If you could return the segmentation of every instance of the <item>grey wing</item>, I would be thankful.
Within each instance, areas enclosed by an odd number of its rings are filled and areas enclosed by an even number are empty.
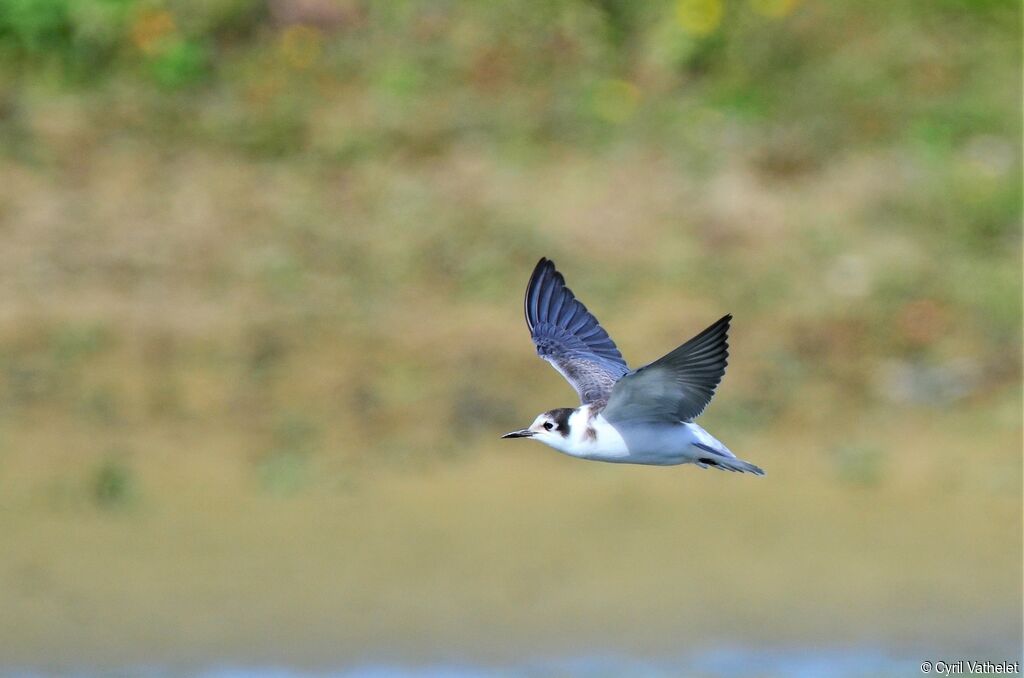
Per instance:
[[[607,400],[615,383],[630,370],[614,343],[596,319],[574,295],[550,260],[542,258],[536,266],[528,284],[524,301],[526,321],[539,356],[550,362],[569,382],[576,390],[583,404]]]
[[[728,355],[727,335],[732,315],[726,315],[701,333],[663,357],[622,377],[613,388],[607,405],[602,414],[610,422],[674,423],[691,420],[699,415],[709,403],[725,372]]]

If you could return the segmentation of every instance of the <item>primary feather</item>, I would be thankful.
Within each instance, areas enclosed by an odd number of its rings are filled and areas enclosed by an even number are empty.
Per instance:
[[[726,315],[702,332],[660,359],[623,376],[614,386],[603,414],[612,423],[636,422],[657,423],[688,422],[698,416],[710,402],[725,372],[728,355],[728,330],[732,315]]]
[[[613,341],[594,317],[565,284],[565,280],[549,259],[542,258],[536,266],[528,284],[524,303],[526,320],[539,356],[550,362],[576,390],[583,404],[606,402],[615,384],[629,369]]]

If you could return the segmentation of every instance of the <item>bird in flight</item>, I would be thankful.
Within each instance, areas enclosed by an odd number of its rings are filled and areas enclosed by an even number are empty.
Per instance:
[[[540,414],[529,427],[508,433],[503,438],[532,438],[571,456],[598,461],[655,465],[673,465],[693,463],[700,467],[765,475],[761,468],[740,459],[693,420],[707,407],[726,370],[728,351],[727,335],[732,315],[727,315],[662,358],[631,371],[611,338],[569,288],[551,260],[541,258],[528,283],[525,298],[525,318],[539,356],[551,363],[576,390],[582,403],[578,408],[558,408]]]

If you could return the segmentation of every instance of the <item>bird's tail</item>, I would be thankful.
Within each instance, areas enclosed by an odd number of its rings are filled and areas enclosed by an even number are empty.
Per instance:
[[[750,473],[760,476],[764,476],[765,472],[759,467],[755,465],[737,458],[729,458],[713,454],[709,454],[698,458],[695,462],[699,467],[704,468],[712,467],[728,471]]]
[[[688,425],[695,439],[691,444],[701,452],[693,462],[701,468],[713,467],[723,470],[750,473],[761,476],[765,475],[764,471],[759,467],[736,457],[727,447],[698,425],[691,422]]]

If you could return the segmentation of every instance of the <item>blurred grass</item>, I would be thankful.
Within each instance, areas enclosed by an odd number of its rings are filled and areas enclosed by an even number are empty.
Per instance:
[[[770,618],[785,641],[824,627],[834,640],[912,626],[898,641],[950,636],[965,618],[1019,630],[1021,513],[1021,59],[1019,2],[946,0],[926,4],[776,0],[729,2],[372,3],[349,0],[5,0],[0,7],[0,513],[5,522],[0,607],[18,610],[0,630],[0,656],[34,663],[62,638],[68,659],[170,658],[187,646],[205,658],[261,652],[259,615],[282,614],[296,635],[281,641],[277,656],[356,651],[384,632],[383,652],[454,642],[480,619],[505,619],[472,635],[483,653],[506,631],[522,642],[579,643],[603,636],[600,609],[620,609],[625,626],[643,627],[645,605],[664,624],[665,638],[622,634],[623,648],[666,648],[677,630],[700,636],[681,610],[701,609],[707,639],[740,617],[746,640]],[[518,311],[526,276],[539,255],[552,256],[635,365],[656,357],[728,310],[736,315],[730,372],[703,424],[770,474],[760,485],[687,470],[597,468],[493,441],[546,408],[573,403],[562,380],[534,357]],[[100,620],[106,630],[72,643],[69,625]],[[808,552],[823,560],[818,568],[794,567]],[[832,590],[836,579],[851,583],[851,599]]]

